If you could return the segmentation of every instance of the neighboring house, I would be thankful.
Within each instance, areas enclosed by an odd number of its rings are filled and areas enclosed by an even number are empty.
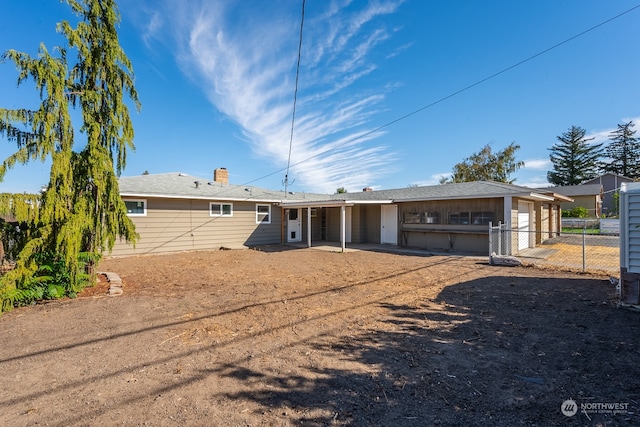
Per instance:
[[[586,184],[570,186],[560,186],[541,189],[537,191],[549,191],[566,196],[572,199],[572,201],[565,201],[561,203],[561,210],[568,211],[576,207],[585,207],[589,212],[589,217],[596,218],[600,218],[602,211],[602,200],[604,195],[603,186],[597,183],[595,184]]]
[[[137,247],[119,241],[111,254],[119,257],[126,255],[254,246],[287,242],[304,242],[310,246],[318,242],[364,243],[385,244],[426,249],[488,253],[489,224],[507,223],[513,231],[510,239],[513,254],[536,245],[560,232],[560,203],[572,200],[548,190],[539,190],[496,182],[476,182],[373,191],[367,188],[364,192],[335,194],[287,193],[229,184],[226,169],[216,169],[213,182],[178,173],[135,176],[120,179],[120,190],[139,235]]]
[[[614,194],[619,191],[622,183],[630,183],[634,181],[632,178],[630,178],[612,173],[606,173],[592,180],[584,182],[583,185],[596,184],[601,184],[603,189],[602,210],[602,214],[610,215],[610,213],[618,211],[618,206],[614,206]]]

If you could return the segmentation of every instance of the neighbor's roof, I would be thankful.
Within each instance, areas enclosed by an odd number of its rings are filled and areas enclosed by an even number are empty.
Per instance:
[[[602,185],[598,183],[599,184],[588,184],[569,186],[563,186],[551,187],[543,189],[539,189],[538,191],[548,191],[572,197],[581,196],[592,196],[599,195],[602,191]]]
[[[633,178],[628,177],[621,175],[609,172],[606,173],[601,175],[593,179],[583,182],[582,185],[595,184],[599,184],[604,180],[605,180],[609,177],[613,179],[616,179],[625,182],[634,182]]]
[[[121,196],[138,197],[152,197],[190,199],[227,200],[238,201],[251,200],[269,202],[281,202],[285,197],[285,193],[281,191],[274,191],[252,186],[226,184],[177,172],[160,174],[151,174],[128,177],[120,177],[119,182]],[[328,195],[315,195],[307,193],[289,193],[287,199],[299,201],[321,199],[326,199]]]

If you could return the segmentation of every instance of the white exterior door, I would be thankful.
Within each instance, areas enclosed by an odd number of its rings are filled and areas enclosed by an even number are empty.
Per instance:
[[[388,244],[397,245],[397,227],[398,223],[397,219],[398,211],[397,205],[381,205],[381,244]]]
[[[300,212],[300,209],[289,209],[288,213],[287,222],[287,242],[302,242],[302,224]]]
[[[346,207],[345,214],[345,242],[347,243],[351,243],[352,225],[352,207]]]
[[[518,204],[518,250],[522,250],[530,247],[530,230],[530,203],[519,201]]]

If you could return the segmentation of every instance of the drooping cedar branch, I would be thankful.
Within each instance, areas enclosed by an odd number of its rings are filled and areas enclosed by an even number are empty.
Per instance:
[[[127,151],[133,149],[134,132],[126,99],[138,110],[139,104],[131,64],[119,43],[117,31],[120,17],[115,0],[66,0],[80,20],[75,28],[67,21],[60,22],[57,29],[67,39],[67,46],[58,47],[51,53],[41,44],[36,57],[9,49],[2,58],[14,63],[18,71],[18,85],[27,80],[33,80],[41,100],[38,110],[10,109],[0,108],[0,134],[16,145],[17,151],[0,164],[0,181],[13,165],[50,159],[51,167],[48,186],[34,205],[38,213],[21,219],[29,220],[33,229],[33,237],[20,253],[16,269],[0,279],[0,298],[3,287],[18,286],[27,282],[35,270],[34,254],[44,251],[53,251],[69,266],[72,282],[77,281],[78,257],[81,252],[101,253],[112,248],[119,237],[134,243],[136,236],[133,224],[126,214],[126,207],[120,197],[117,178],[125,167]],[[80,110],[83,124],[75,130],[69,113],[73,108]],[[0,198],[0,208],[12,210],[23,204],[10,202]],[[74,63],[69,59],[72,53],[77,54]]]

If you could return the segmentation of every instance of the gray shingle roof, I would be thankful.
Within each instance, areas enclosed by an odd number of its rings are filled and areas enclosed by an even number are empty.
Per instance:
[[[186,198],[224,200],[250,200],[270,202],[279,202],[286,198],[284,191],[274,191],[252,186],[225,184],[177,172],[171,173],[141,175],[129,177],[123,177],[119,178],[120,193],[124,196]],[[299,201],[309,200],[326,199],[328,195],[317,195],[306,193],[294,193],[288,195],[287,199]]]
[[[410,200],[439,200],[455,198],[459,199],[466,198],[483,198],[509,196],[514,196],[519,195],[525,197],[533,193],[538,194],[547,194],[547,191],[535,190],[531,188],[490,181],[480,181],[476,182],[471,182],[428,186],[412,187],[397,189],[383,190],[364,192],[340,194],[333,195],[331,199],[338,200],[393,200],[397,201]]]
[[[579,196],[593,196],[597,195],[601,193],[602,186],[598,183],[599,184],[587,184],[571,186],[560,186],[545,188],[538,191],[546,191],[553,192],[559,194],[572,197]]]
[[[173,173],[155,174],[121,177],[119,181],[121,195],[125,196],[209,199],[214,200],[250,200],[270,202],[299,202],[385,201],[434,200],[515,196],[527,197],[533,194],[550,194],[552,189],[537,190],[527,187],[489,181],[402,188],[385,190],[336,194],[290,193],[285,197],[284,191],[275,191],[257,187],[220,183],[189,175],[175,172]]]

